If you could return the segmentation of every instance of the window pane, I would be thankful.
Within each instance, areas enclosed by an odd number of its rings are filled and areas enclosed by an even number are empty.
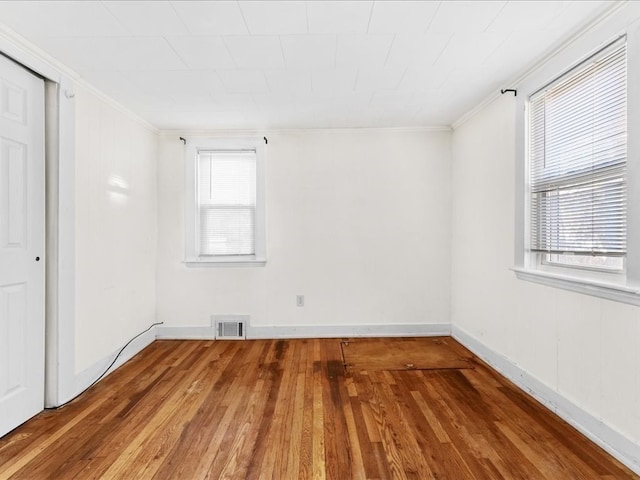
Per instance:
[[[200,255],[250,255],[255,253],[254,237],[255,221],[255,208],[251,207],[220,206],[201,206],[200,211]]]
[[[198,159],[199,255],[255,255],[256,168],[256,151],[199,151]]]
[[[609,268],[621,268],[616,258],[626,254],[626,161],[627,148],[626,45],[617,45],[589,60],[530,98],[529,108],[531,239],[531,251],[546,252],[545,261],[569,265]]]
[[[593,256],[579,255],[570,255],[548,254],[545,259],[546,263],[573,267],[604,270],[619,271],[624,269],[624,258],[620,257]]]

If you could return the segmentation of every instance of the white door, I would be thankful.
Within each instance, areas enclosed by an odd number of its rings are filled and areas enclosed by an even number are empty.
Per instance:
[[[44,164],[44,82],[15,63],[0,55],[0,435],[3,435],[41,411],[44,405]]]

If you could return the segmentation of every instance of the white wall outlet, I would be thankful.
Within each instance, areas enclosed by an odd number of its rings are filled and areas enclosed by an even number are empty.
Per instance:
[[[301,307],[305,306],[304,305],[304,295],[297,295],[296,298],[296,306]]]

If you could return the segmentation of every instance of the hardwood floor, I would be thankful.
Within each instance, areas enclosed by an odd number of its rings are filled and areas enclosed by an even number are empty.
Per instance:
[[[454,479],[629,479],[637,476],[476,359],[470,359],[473,368],[437,370],[344,370],[339,339],[307,340],[219,341],[157,341],[68,406],[56,411],[46,411],[0,439],[0,479],[259,479],[336,479],[365,478]],[[448,338],[462,356],[471,357],[470,353]],[[408,350],[417,344],[407,339]]]

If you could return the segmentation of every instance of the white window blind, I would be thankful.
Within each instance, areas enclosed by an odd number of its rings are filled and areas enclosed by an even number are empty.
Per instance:
[[[256,152],[252,150],[199,150],[197,162],[198,190],[197,199],[199,243],[198,248],[198,256],[255,255],[256,209]]]
[[[614,257],[623,257],[626,253],[627,226],[626,209],[627,110],[626,45],[617,43],[582,64],[529,98],[529,123],[531,251],[551,254]]]

